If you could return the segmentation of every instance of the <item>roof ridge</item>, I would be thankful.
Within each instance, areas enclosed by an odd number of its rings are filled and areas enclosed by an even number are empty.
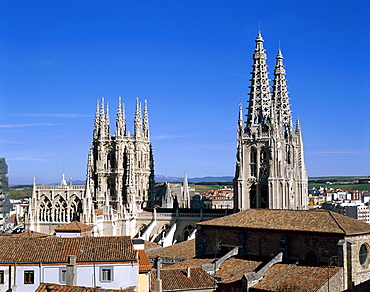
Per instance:
[[[334,216],[333,217],[332,211],[328,210],[328,212],[330,215],[334,220],[338,226],[344,233],[345,234],[347,234],[346,230],[345,230]]]

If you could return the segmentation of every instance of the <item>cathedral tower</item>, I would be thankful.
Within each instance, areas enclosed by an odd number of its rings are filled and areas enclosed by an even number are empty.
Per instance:
[[[95,204],[95,208],[114,208],[119,214],[127,213],[135,214],[147,206],[150,199],[150,191],[153,181],[153,160],[149,132],[149,127],[147,105],[146,100],[144,104],[144,114],[142,114],[142,105],[138,98],[136,100],[136,107],[134,121],[134,136],[127,131],[124,105],[119,97],[115,129],[115,135],[110,135],[110,121],[108,103],[104,103],[104,99],[102,98],[101,104],[97,103],[92,144],[90,148],[87,171],[87,187]]]
[[[234,207],[236,211],[252,208],[287,209],[307,209],[307,176],[304,159],[303,146],[299,121],[298,119],[294,128],[293,124],[285,76],[286,72],[283,63],[283,58],[280,48],[277,55],[272,89],[269,83],[265,51],[263,47],[263,39],[259,31],[253,57],[254,62],[253,67],[246,120],[244,119],[242,105],[240,105],[239,111],[237,147],[237,155],[236,172],[234,182]]]

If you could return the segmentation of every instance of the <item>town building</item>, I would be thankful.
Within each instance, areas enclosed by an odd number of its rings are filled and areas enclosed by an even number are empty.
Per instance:
[[[329,285],[338,288],[328,291],[344,291],[349,288],[355,291],[368,291],[363,287],[370,284],[370,225],[361,221],[329,211],[319,210],[284,210],[251,209],[209,221],[197,223],[200,229],[196,238],[196,257],[201,258],[210,258],[221,257],[228,253],[238,251],[234,254],[244,259],[253,260],[261,260],[266,264],[275,259],[263,272],[263,279],[260,271],[255,271],[257,275],[250,275],[249,286],[258,287],[259,281],[268,281],[269,270],[277,263],[286,264],[296,263],[300,266],[334,266],[341,269],[339,279],[335,278]],[[293,284],[297,285],[301,279],[297,277],[295,282],[293,278],[286,285]],[[289,269],[286,267],[281,269],[288,273]],[[307,277],[305,273],[300,277]]]
[[[136,250],[129,236],[101,237],[83,237],[63,238],[52,236],[46,237],[0,237],[0,246],[1,250],[0,261],[0,291],[20,291],[24,292],[36,290],[41,283],[51,283],[75,286],[96,287],[116,289],[132,287],[136,287],[137,291],[148,291],[148,280],[144,283],[144,288],[139,287],[140,262],[137,249]],[[150,270],[147,263],[145,271],[148,279]],[[140,254],[140,259],[146,258],[145,251]],[[149,263],[147,257],[145,262]]]
[[[273,86],[270,87],[266,62],[267,58],[263,46],[264,41],[259,31],[256,41],[256,46],[253,57],[253,66],[246,121],[241,104],[239,110],[236,171],[234,182],[234,207],[236,211],[254,208],[285,209],[307,209],[307,189],[308,181],[304,158],[302,135],[299,121],[297,120],[294,127],[291,112],[285,76],[286,72],[283,63],[283,57],[279,47],[274,74]]]

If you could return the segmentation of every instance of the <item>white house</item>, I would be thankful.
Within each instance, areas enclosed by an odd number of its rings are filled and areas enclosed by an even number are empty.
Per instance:
[[[137,253],[130,238],[126,236],[118,236],[114,237],[85,237],[63,238],[54,237],[24,238],[0,237],[0,292],[11,291],[31,292],[36,290],[41,282],[47,283],[64,284],[91,287],[99,287],[109,289],[115,289],[138,286],[139,264]]]

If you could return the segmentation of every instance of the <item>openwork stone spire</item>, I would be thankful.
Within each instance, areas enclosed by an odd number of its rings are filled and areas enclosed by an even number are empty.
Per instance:
[[[136,101],[136,109],[134,121],[134,133],[135,137],[141,137],[143,133],[142,115],[141,108],[141,102],[139,102],[139,98],[137,96]]]
[[[292,119],[289,100],[287,88],[285,75],[286,75],[285,67],[283,64],[283,56],[279,47],[278,53],[276,59],[276,64],[274,72],[273,98],[275,110],[275,116],[278,124],[284,128],[292,130],[293,129],[292,124]]]
[[[147,105],[147,100],[145,100],[144,103],[144,111],[143,124],[143,128],[144,136],[145,138],[149,138],[149,121]]]
[[[248,131],[249,133],[254,128],[258,126],[262,126],[262,131],[267,131],[269,122],[271,118],[271,96],[268,75],[265,50],[263,47],[263,43],[264,41],[259,30],[256,40],[256,47],[254,51],[253,60],[254,60],[250,90],[249,104],[247,121]]]
[[[116,121],[116,129],[115,133],[116,137],[120,137],[125,136],[126,132],[126,122],[124,105],[121,102],[121,97],[118,97],[118,105]]]

